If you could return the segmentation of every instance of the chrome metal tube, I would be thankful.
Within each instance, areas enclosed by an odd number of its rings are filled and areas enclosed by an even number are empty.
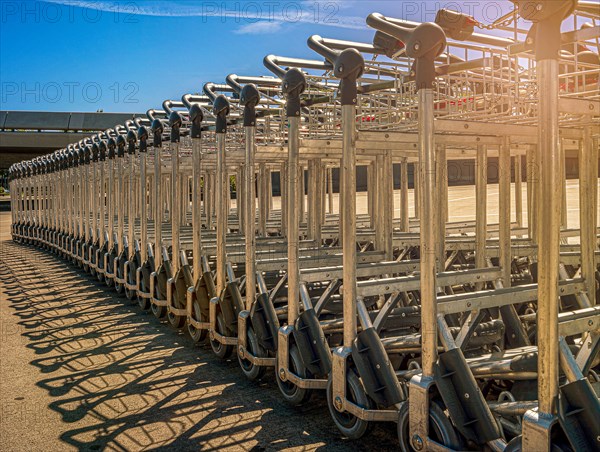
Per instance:
[[[538,92],[545,94],[539,96],[539,112],[538,151],[540,166],[540,191],[538,213],[539,222],[538,227],[538,264],[538,303],[537,320],[538,366],[538,386],[539,408],[541,413],[552,414],[558,391],[558,279],[560,225],[562,206],[562,185],[556,182],[561,180],[561,170],[558,122],[558,60],[539,60],[537,66]]]
[[[140,241],[140,248],[142,264],[147,258],[147,224],[148,220],[147,215],[147,203],[146,180],[146,152],[140,152],[140,182],[139,186],[140,204],[140,226],[141,230]]]
[[[580,148],[579,161],[579,180],[580,224],[581,268],[581,275],[586,282],[588,295],[591,305],[596,305],[594,248],[595,234],[595,216],[596,214],[593,203],[595,198],[594,191],[597,190],[597,179],[593,179],[594,173],[594,163],[597,167],[597,160],[593,161],[593,143],[591,126],[584,129],[583,138]]]
[[[114,183],[114,158],[109,160],[109,170],[108,168],[109,176],[109,180],[107,188],[108,219],[108,223],[109,237],[108,241],[109,245],[109,249],[113,245],[114,227],[114,212],[115,208]]]
[[[244,183],[245,181],[244,194],[245,198],[244,205],[244,220],[245,248],[246,254],[245,258],[246,268],[246,309],[251,309],[256,293],[256,267],[255,263],[256,245],[256,241],[255,218],[256,214],[255,193],[255,126],[245,126],[245,168]]]
[[[193,240],[193,273],[194,281],[198,281],[202,273],[201,261],[202,249],[202,239],[201,232],[202,228],[201,219],[202,210],[201,199],[201,155],[202,143],[201,138],[192,138],[192,178],[193,182],[192,191],[192,218]]]
[[[434,90],[427,88],[422,88],[418,94],[419,108],[418,121],[419,143],[419,194],[420,210],[422,217],[420,224],[420,244],[421,256],[420,260],[422,313],[421,320],[422,342],[422,359],[423,377],[433,376],[434,365],[437,359],[437,327],[436,258],[435,253],[437,224],[424,216],[434,213],[438,207],[436,188],[433,103],[434,99]]]
[[[345,347],[351,347],[357,333],[357,316],[356,257],[356,174],[355,141],[356,137],[355,120],[355,105],[342,105],[342,156],[341,179],[343,183],[344,196],[343,202],[340,206],[340,213],[343,226],[342,246],[343,254],[343,306],[344,326],[343,343]]]
[[[328,213],[332,214],[333,212],[334,207],[333,198],[333,187],[332,168],[328,166],[327,171],[328,195]]]
[[[408,159],[404,157],[401,163],[401,187],[400,200],[401,230],[403,232],[409,232],[409,218],[408,179]]]
[[[123,248],[124,222],[125,200],[125,195],[123,163],[122,156],[117,163],[118,193],[117,220],[117,248],[120,252]]]
[[[504,137],[503,143],[500,147],[499,152],[499,261],[503,277],[502,276],[503,287],[511,287],[511,204],[510,206],[511,174],[510,141],[508,137]]]
[[[181,214],[180,210],[181,206],[179,180],[180,180],[179,167],[179,142],[172,143],[171,144],[171,213],[172,241],[172,247],[171,264],[173,275],[175,275],[179,268],[180,264],[180,226]]]
[[[225,147],[226,135],[223,133],[217,133],[216,139],[217,143],[217,166],[216,197],[215,201],[216,207],[216,224],[216,257],[217,261],[216,266],[217,292],[220,295],[226,285],[226,236],[228,224],[229,204],[228,196],[229,192],[229,185],[227,168],[226,164]]]
[[[162,193],[162,176],[161,153],[161,147],[154,147],[154,194],[155,207],[154,211],[155,244],[154,250],[155,268],[158,268],[162,260],[162,231],[163,209],[164,209]]]
[[[522,160],[521,155],[516,155],[514,158],[515,189],[515,207],[516,223],[519,228],[523,226],[523,206],[522,197],[523,193],[522,176]]]
[[[299,164],[299,135],[300,117],[288,117],[289,126],[288,133],[288,170],[287,211],[288,215],[287,226],[288,262],[288,324],[293,325],[299,314],[299,224],[301,220],[301,208],[300,204],[303,200],[303,196],[300,192],[302,186],[299,179],[302,169]]]
[[[99,242],[101,248],[104,243],[104,234],[106,222],[105,221],[105,214],[106,210],[105,203],[106,202],[105,195],[105,170],[106,162],[100,162],[100,169],[99,188],[98,195],[100,203],[99,214],[100,219],[99,224],[100,233],[99,234]]]
[[[487,146],[478,144],[477,149],[475,170],[476,174],[475,180],[476,200],[476,212],[475,225],[476,229],[475,238],[475,263],[477,268],[483,268],[487,266],[485,253],[487,232]]]

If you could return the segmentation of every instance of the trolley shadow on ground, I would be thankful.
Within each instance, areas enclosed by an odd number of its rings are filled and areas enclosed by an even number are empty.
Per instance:
[[[26,340],[26,344],[38,357],[30,363],[39,369],[38,385],[50,395],[49,407],[60,414],[65,425],[59,438],[70,445],[84,450],[118,449],[135,450],[155,448],[181,449],[208,449],[235,448],[261,450],[274,450],[294,446],[305,449],[351,450],[377,447],[380,451],[397,445],[392,426],[377,426],[370,435],[360,441],[350,442],[340,438],[329,416],[324,398],[316,396],[305,409],[294,409],[281,401],[274,379],[268,374],[262,383],[245,381],[235,358],[219,362],[208,346],[194,346],[187,336],[158,321],[150,314],[141,313],[137,307],[74,267],[59,260],[53,255],[5,241],[2,245],[0,279],[8,296],[6,301],[19,320],[20,333]]]

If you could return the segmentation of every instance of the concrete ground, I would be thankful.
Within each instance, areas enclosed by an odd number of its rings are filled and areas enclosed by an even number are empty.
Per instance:
[[[362,440],[352,442],[342,439],[331,419],[323,396],[316,397],[303,409],[292,408],[282,401],[273,377],[269,375],[260,384],[247,381],[239,369],[237,360],[218,361],[208,346],[194,346],[188,337],[145,313],[90,277],[51,254],[10,241],[10,214],[0,212],[0,451],[62,450],[141,450],[145,449],[202,450],[224,449],[233,450],[335,450],[396,449],[395,425],[379,424]],[[450,221],[474,220],[474,187],[451,187],[449,197]],[[578,189],[576,181],[567,181],[569,227],[578,227]],[[488,191],[489,222],[497,222],[497,186],[490,185]],[[366,195],[358,194],[358,212],[366,212]],[[395,193],[397,211],[399,196]]]
[[[394,425],[380,425],[361,441],[350,442],[341,438],[329,415],[325,397],[315,397],[305,409],[292,408],[282,401],[274,378],[269,374],[261,384],[246,381],[235,358],[225,362],[216,359],[209,346],[194,346],[188,337],[139,309],[80,271],[49,253],[10,241],[10,213],[0,213],[0,451],[129,450],[163,449],[168,450],[314,450],[319,449],[336,450],[393,449],[397,443]]]

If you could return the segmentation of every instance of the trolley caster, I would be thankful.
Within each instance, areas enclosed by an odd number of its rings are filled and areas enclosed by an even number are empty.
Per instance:
[[[503,452],[522,452],[523,450],[522,442],[523,438],[521,434],[511,440],[507,445]],[[573,449],[569,446],[560,442],[555,443],[553,442],[551,446],[550,452],[573,452]]]
[[[149,284],[151,271],[146,265],[141,268],[139,287],[140,292],[145,294],[149,293]],[[150,309],[151,302],[149,298],[142,297],[138,295],[137,302],[138,300],[138,305],[141,310],[146,311]]]
[[[132,290],[130,290],[127,288],[125,288],[125,296],[128,300],[132,301],[136,298],[137,294],[136,291]]]
[[[266,367],[253,364],[251,361],[241,358],[238,353],[238,361],[243,372],[248,379],[252,381],[259,380],[265,375]],[[247,332],[247,347],[249,352],[254,356],[261,358],[267,358],[267,352],[260,346],[256,335],[252,327],[248,327]]]
[[[160,320],[164,319],[167,313],[167,310],[165,306],[160,306],[153,303],[151,305],[151,310],[155,317]]]
[[[232,355],[233,350],[233,346],[223,344],[216,340],[211,340],[210,343],[212,349],[216,356],[222,359],[225,359]],[[225,322],[221,312],[219,312],[216,317],[216,321],[217,333],[223,335],[227,335],[225,326]]]
[[[171,326],[176,329],[182,329],[185,325],[186,321],[186,317],[185,316],[175,315],[174,313],[170,312],[167,315],[168,321]]]
[[[187,331],[194,343],[199,343],[204,341],[208,335],[208,330],[204,329],[198,328],[188,322],[187,327]],[[207,318],[202,314],[200,306],[198,301],[194,296],[192,303],[192,317],[195,321],[200,322],[208,322]]]
[[[131,301],[135,300],[137,296],[137,291],[135,290],[129,289],[126,285],[125,290],[125,295],[128,300]],[[127,277],[127,283],[131,286],[135,285],[136,283],[136,273],[135,271],[131,271],[130,267]]]
[[[336,404],[339,405],[340,401],[333,401],[333,382],[331,374],[327,386],[327,400],[330,413],[337,427],[344,437],[351,439],[358,439],[365,435],[371,427],[373,423],[360,419],[347,411],[341,412],[336,408]],[[347,383],[346,396],[349,401],[356,405],[369,410],[374,408],[374,404],[367,394],[358,376],[354,370],[349,369],[347,373]]]
[[[286,381],[282,380],[280,374],[281,370],[276,365],[276,381],[281,393],[286,401],[293,406],[300,406],[308,402],[312,395],[312,390],[299,387],[293,383],[287,380]],[[302,378],[307,379],[313,377],[303,364],[300,355],[297,345],[294,343],[290,345],[289,352],[289,367],[292,372]]]
[[[437,402],[431,401],[429,408],[429,435],[432,440],[452,450],[463,450],[463,446],[458,435],[453,426],[450,420]],[[422,444],[422,440],[417,436],[416,438],[411,435],[409,429],[409,402],[404,402],[401,407],[399,413],[397,428],[398,437],[400,445],[400,449],[404,452],[408,452],[418,450],[417,444]]]

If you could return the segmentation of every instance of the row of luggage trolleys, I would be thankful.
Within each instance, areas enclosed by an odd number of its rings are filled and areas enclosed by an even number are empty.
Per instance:
[[[530,15],[529,2],[518,2],[520,16],[535,23],[527,35],[515,27],[516,40],[475,33],[473,18],[441,9],[433,23],[412,23],[371,13],[366,22],[377,31],[372,44],[311,36],[307,45],[319,55],[313,60],[270,55],[263,59],[272,76],[227,76],[224,83],[205,83],[202,94],[186,94],[140,116],[53,154],[11,166],[12,232],[14,240],[52,250],[179,330],[186,329],[194,342],[208,341],[219,359],[237,355],[243,373],[253,381],[273,372],[283,398],[293,405],[305,405],[315,391],[325,391],[331,417],[344,436],[357,439],[375,422],[396,422],[402,450],[600,450],[599,366],[600,334],[598,243],[598,77],[600,73],[598,13],[586,2],[540,2]],[[475,160],[475,221],[448,222],[448,160]],[[564,206],[564,154],[571,149],[579,153],[580,228],[569,229]],[[498,157],[499,222],[487,223],[487,177],[489,157]],[[356,166],[367,166],[367,213],[356,214]],[[399,216],[394,204],[394,162],[400,170]],[[523,162],[527,184],[527,227],[521,199]],[[410,216],[408,174],[414,169],[414,215]],[[575,30],[561,34],[560,24],[570,16]],[[339,199],[335,210],[333,175],[339,175]],[[515,201],[511,203],[511,169],[515,175]],[[272,195],[278,175],[281,201]],[[235,181],[235,208],[232,199],[231,180]]]

